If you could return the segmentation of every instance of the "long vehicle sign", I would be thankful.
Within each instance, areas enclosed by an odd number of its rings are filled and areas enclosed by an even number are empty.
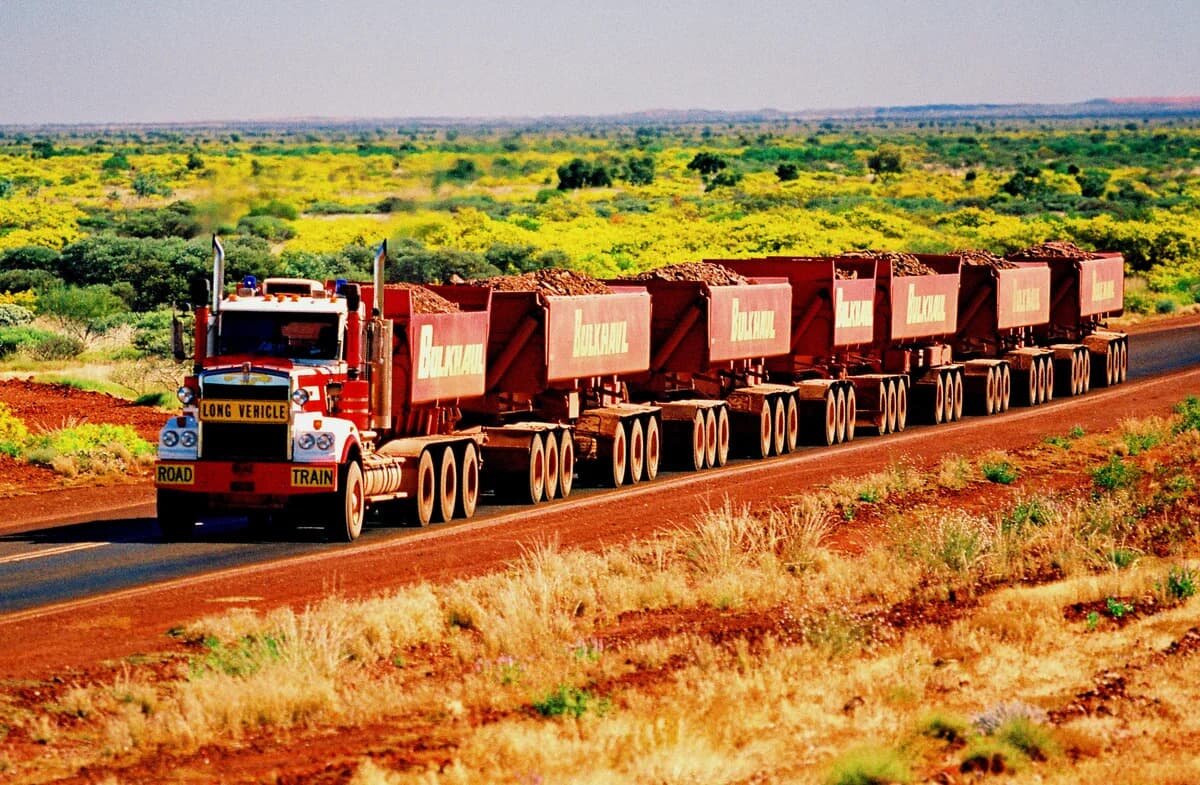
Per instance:
[[[199,420],[210,422],[230,422],[266,424],[288,423],[290,414],[290,402],[279,401],[200,399]]]

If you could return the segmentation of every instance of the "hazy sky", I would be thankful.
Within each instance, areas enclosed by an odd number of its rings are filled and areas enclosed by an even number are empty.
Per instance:
[[[0,123],[223,120],[298,117],[520,116],[613,113],[656,108],[797,109],[954,102],[1067,102],[1098,97],[1200,94],[1200,2],[1089,0],[772,1],[538,0],[527,2],[243,0],[0,0]]]

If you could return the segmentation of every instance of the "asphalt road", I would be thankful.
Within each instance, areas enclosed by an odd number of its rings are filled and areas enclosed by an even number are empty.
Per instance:
[[[264,535],[251,531],[241,519],[220,519],[205,521],[194,542],[166,543],[160,539],[151,507],[134,511],[138,517],[111,518],[64,525],[56,525],[0,536],[0,615],[21,611],[171,579],[202,574],[228,568],[271,561],[330,548],[359,547],[327,544],[319,530],[311,529]],[[1130,381],[1200,365],[1200,326],[1130,336]],[[359,543],[377,543],[409,534],[414,530],[379,526],[369,522]],[[511,512],[514,507],[485,503],[478,510],[476,519]],[[613,491],[578,488],[571,499]],[[1069,407],[1073,402],[1057,400],[1050,406]],[[746,462],[731,461],[726,473]],[[661,472],[660,477],[674,476],[669,472]],[[1090,395],[1103,395],[1105,391],[1095,391]]]

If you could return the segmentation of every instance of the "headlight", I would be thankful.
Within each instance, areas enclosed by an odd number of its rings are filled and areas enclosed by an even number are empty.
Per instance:
[[[303,450],[309,450],[313,448],[316,438],[311,432],[306,432],[299,436],[297,442],[299,448]]]
[[[177,391],[177,396],[180,402],[184,405],[189,405],[194,402],[196,395],[194,390],[187,386],[181,386]]]
[[[161,441],[164,446],[169,448],[174,447],[179,443],[180,437],[179,432],[174,430],[168,430],[162,433]]]
[[[291,397],[294,403],[295,403],[299,406],[303,406],[308,402],[310,397],[307,391],[303,388],[299,388],[293,392]]]
[[[333,446],[334,438],[331,433],[324,432],[317,435],[315,442],[316,446],[319,450],[326,451],[330,450]]]
[[[191,448],[195,446],[197,442],[197,435],[195,431],[189,431],[191,430],[182,432],[180,439],[180,444],[186,448]]]

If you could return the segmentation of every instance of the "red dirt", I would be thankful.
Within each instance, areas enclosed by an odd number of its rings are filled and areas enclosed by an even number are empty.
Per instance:
[[[1021,260],[1036,261],[1048,259],[1059,259],[1082,260],[1097,258],[1095,254],[1084,250],[1069,241],[1051,241],[1028,247],[1008,254],[1006,258],[1013,260]]]
[[[167,413],[154,407],[139,406],[107,394],[79,390],[66,384],[43,384],[24,379],[0,380],[0,400],[35,433],[86,423],[105,423],[131,426],[145,440],[155,443]],[[6,504],[8,497],[25,497],[30,494],[83,485],[111,485],[145,481],[144,471],[131,476],[116,475],[99,478],[91,477],[67,478],[46,467],[35,466],[4,456],[0,456],[0,527],[22,514],[24,508],[29,502],[23,499],[12,505]],[[53,502],[58,510],[64,509],[64,499],[60,497]],[[109,495],[110,500],[115,501],[121,497]]]
[[[596,294],[613,294],[612,289],[602,282],[584,273],[565,269],[548,268],[517,275],[500,276],[469,282],[473,285],[484,286],[497,291],[509,291],[514,292],[535,291],[546,295],[565,296],[572,296]]]
[[[459,306],[424,286],[411,283],[395,283],[386,285],[384,289],[408,290],[411,294],[411,305],[414,313],[450,313],[460,311]]]
[[[932,439],[928,430],[910,431],[883,439],[862,439],[847,445],[714,472],[684,475],[614,494],[601,494],[378,542],[328,550],[301,557],[168,582],[0,618],[0,679],[53,674],[140,652],[170,650],[174,645],[163,631],[211,609],[208,598],[251,595],[265,598],[254,605],[260,610],[285,605],[300,608],[337,590],[347,597],[362,597],[422,580],[445,581],[491,572],[518,558],[531,543],[553,541],[564,547],[598,548],[646,537],[658,530],[688,524],[696,514],[730,499],[734,504],[759,504],[779,500],[827,482],[833,474],[861,474],[880,470],[901,459],[926,467],[948,454],[968,455],[977,451],[981,432],[994,449],[1016,450],[1037,442],[1043,433],[1059,433],[1075,423],[1090,432],[1114,426],[1123,417],[1167,414],[1180,399],[1200,388],[1200,369],[1097,392],[1080,400],[1012,413],[996,421],[973,419],[940,427],[940,438]],[[23,644],[31,639],[40,642],[35,648]]]
[[[690,281],[722,286],[731,285],[744,285],[750,283],[747,278],[716,263],[704,262],[685,262],[652,269],[623,280],[638,281],[660,280],[665,281]]]

